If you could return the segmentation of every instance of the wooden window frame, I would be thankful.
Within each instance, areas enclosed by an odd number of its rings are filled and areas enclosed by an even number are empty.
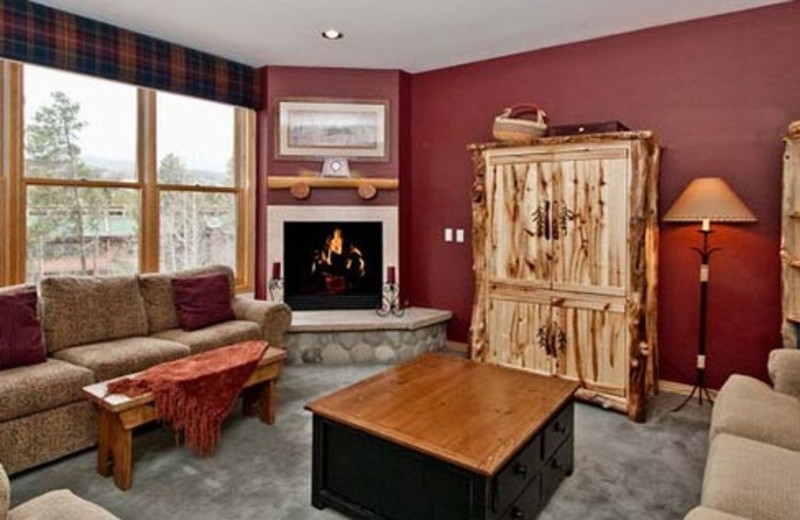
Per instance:
[[[181,191],[213,193],[231,193],[236,195],[237,215],[236,236],[236,292],[248,292],[253,290],[255,244],[255,146],[256,116],[253,110],[234,106],[234,161],[235,183],[230,187],[159,184],[157,177],[156,123],[157,91],[137,87],[136,176],[135,181],[108,181],[57,179],[34,177],[26,178],[24,171],[24,105],[23,64],[0,59],[0,107],[3,115],[0,126],[0,286],[26,283],[26,201],[28,186],[37,186],[136,189],[139,195],[139,273],[159,272],[160,224],[160,192],[165,191]]]

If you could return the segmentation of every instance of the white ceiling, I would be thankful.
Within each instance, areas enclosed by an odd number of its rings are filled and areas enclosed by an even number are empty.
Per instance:
[[[400,69],[410,72],[420,72],[519,52],[777,3],[783,0],[386,0],[36,0],[40,3],[202,50],[254,66],[281,65]],[[321,39],[320,32],[333,26],[345,32],[345,39],[332,42]]]

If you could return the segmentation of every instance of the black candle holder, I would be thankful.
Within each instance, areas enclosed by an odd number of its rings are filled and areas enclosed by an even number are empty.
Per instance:
[[[403,308],[399,298],[399,285],[394,282],[385,282],[382,287],[382,301],[380,306],[376,310],[377,316],[385,317],[391,314],[395,316],[400,317],[404,315],[404,308]]]
[[[270,278],[268,282],[268,289],[270,296],[270,300],[277,302],[283,302],[284,290],[284,278]]]

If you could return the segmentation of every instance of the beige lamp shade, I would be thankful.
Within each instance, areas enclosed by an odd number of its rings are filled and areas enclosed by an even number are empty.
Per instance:
[[[716,177],[705,177],[692,180],[664,216],[662,220],[666,222],[689,222],[708,221],[740,223],[751,222],[756,222],[757,218],[722,178]]]

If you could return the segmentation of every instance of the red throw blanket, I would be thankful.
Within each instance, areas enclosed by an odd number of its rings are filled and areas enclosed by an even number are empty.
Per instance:
[[[243,386],[255,369],[268,346],[266,341],[249,341],[154,366],[132,377],[117,380],[107,384],[108,394],[117,393],[133,397],[149,392],[154,394],[156,409],[161,419],[172,424],[174,431],[184,433],[187,445],[202,456],[209,456],[213,453],[220,439],[221,426]]]

